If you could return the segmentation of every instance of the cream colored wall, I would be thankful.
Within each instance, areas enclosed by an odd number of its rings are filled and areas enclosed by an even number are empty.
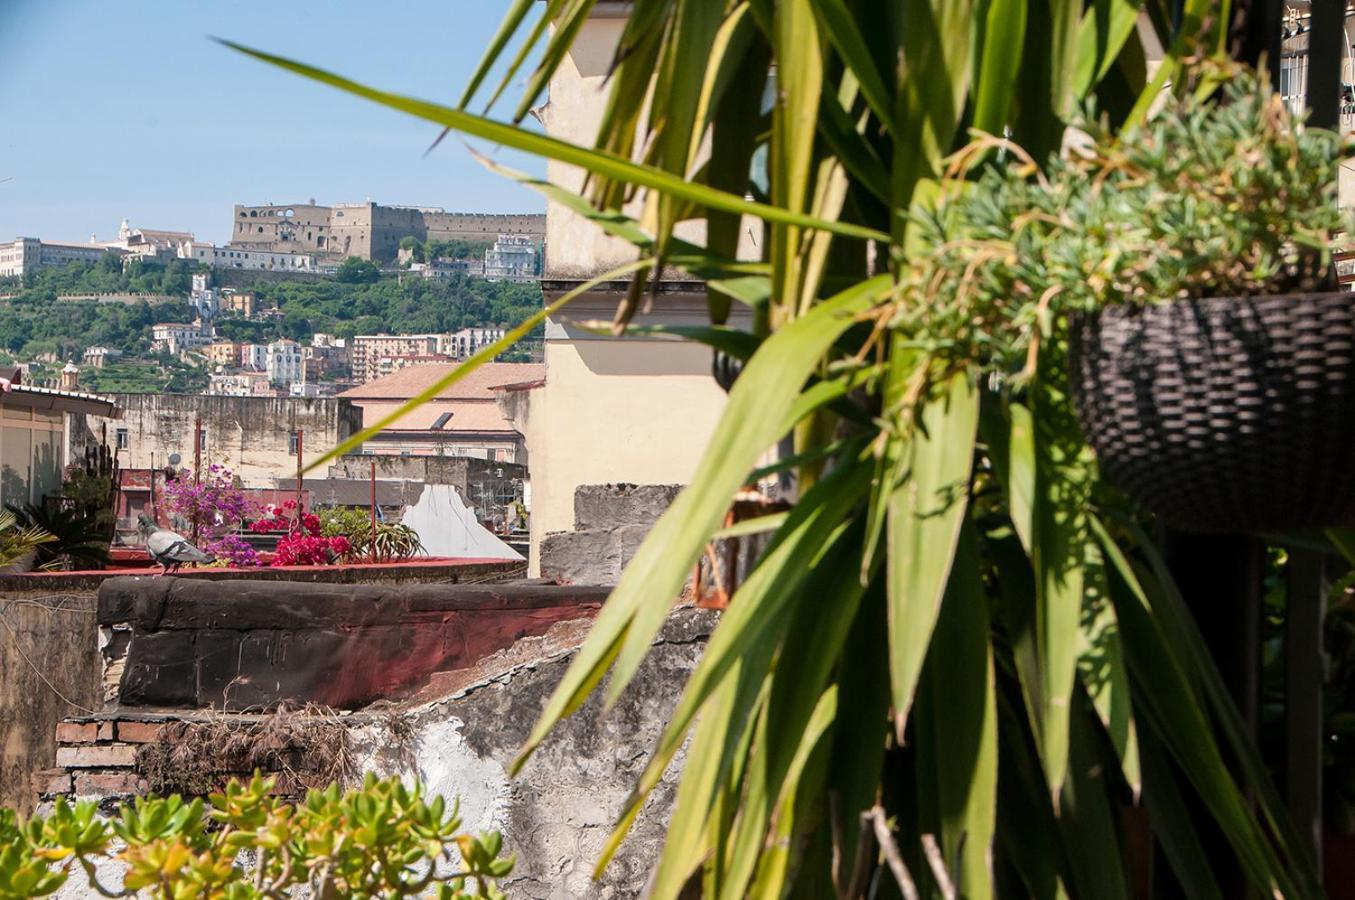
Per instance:
[[[526,435],[532,492],[530,572],[539,575],[541,538],[547,533],[574,530],[573,499],[578,486],[603,483],[671,484],[688,482],[724,407],[725,395],[710,376],[711,357],[709,348],[672,340],[596,338],[578,329],[563,327],[567,317],[555,317],[547,330],[545,385],[511,398],[513,423]],[[600,2],[551,82],[548,102],[536,112],[549,134],[591,147],[606,106],[607,73],[625,24],[623,4]],[[637,252],[631,244],[606,236],[585,218],[551,203],[547,209],[546,280],[584,280],[633,260]],[[699,287],[679,303],[662,303],[636,321],[695,324],[705,321],[703,292]],[[570,320],[610,320],[620,296],[596,299],[590,295],[575,302]],[[576,192],[583,187],[584,173],[576,167],[550,162],[546,174],[551,182]],[[680,225],[680,236],[704,244],[703,222]],[[761,228],[752,226],[739,255],[757,258],[756,236]],[[626,209],[637,218],[643,211],[639,200]]]
[[[606,103],[606,76],[611,59],[625,25],[625,19],[594,17],[583,26],[573,46],[550,83],[548,103],[536,112],[547,132],[553,136],[587,146],[594,143]],[[548,209],[545,270],[550,278],[586,278],[634,259],[635,251],[628,243],[606,236],[584,218],[552,204]],[[583,187],[584,171],[576,167],[552,161],[547,164],[547,180],[573,191],[579,191]]]
[[[726,397],[710,376],[710,350],[701,346],[673,341],[622,340],[547,341],[545,354],[548,376],[544,386],[530,392],[526,425],[533,501],[531,516],[531,571],[539,573],[539,542],[546,533],[574,530],[573,496],[579,485],[622,482],[645,484],[685,483],[690,479],[722,411]]]
[[[549,101],[535,112],[550,135],[589,147],[594,144],[607,101],[607,73],[626,22],[617,4],[599,3],[602,15],[596,12],[583,27],[550,84]],[[554,205],[548,205],[544,270],[546,279],[589,278],[634,260],[637,254],[632,244],[607,236],[584,217]],[[547,165],[548,181],[576,192],[583,190],[584,170],[551,160]],[[740,258],[757,258],[756,237],[761,232],[761,224],[746,219]],[[693,221],[680,224],[675,231],[679,236],[699,244],[706,242],[704,221]],[[638,198],[626,206],[627,214],[640,219],[643,213],[643,198]],[[699,151],[692,168],[700,165],[705,151]]]

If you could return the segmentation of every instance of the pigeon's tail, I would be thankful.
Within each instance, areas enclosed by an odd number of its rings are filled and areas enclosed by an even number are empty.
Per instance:
[[[181,562],[210,563],[215,561],[216,557],[195,547],[190,546],[183,551]]]

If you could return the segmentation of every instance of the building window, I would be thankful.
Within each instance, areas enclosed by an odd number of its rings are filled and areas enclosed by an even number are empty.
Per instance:
[[[199,450],[203,451],[207,451],[207,432],[204,428],[199,434]]]
[[[295,431],[290,431],[288,437],[288,451],[289,455],[294,455],[298,452],[299,444],[299,434]]]
[[[115,433],[115,445],[117,449],[129,449],[130,440],[129,429],[124,427],[118,427]]]

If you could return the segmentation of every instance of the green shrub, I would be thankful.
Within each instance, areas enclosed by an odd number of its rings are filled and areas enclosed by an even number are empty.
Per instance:
[[[364,561],[374,557],[378,561],[402,560],[411,558],[423,551],[423,546],[417,534],[407,526],[397,523],[377,522],[374,545],[370,513],[360,509],[344,507],[328,507],[318,511],[321,524],[321,537],[345,537],[352,548],[346,558],[353,561]]]
[[[445,900],[470,897],[502,898],[496,881],[511,872],[514,859],[501,857],[502,837],[497,831],[475,836],[462,832],[458,809],[447,810],[441,796],[426,800],[420,787],[369,775],[360,789],[341,793],[336,785],[309,792],[304,802],[293,807],[272,795],[273,780],[256,775],[247,785],[233,780],[206,805],[201,799],[147,797],[122,806],[112,821],[99,817],[95,803],[57,801],[50,815],[21,819],[11,810],[0,811],[0,898],[48,896],[56,892],[78,867],[103,896],[200,897],[233,900],[288,897],[295,888],[308,888],[312,897],[398,897],[426,894]],[[121,893],[98,882],[96,863],[116,859],[127,866]],[[253,856],[248,869],[242,858]]]
[[[1009,374],[1029,367],[1032,341],[1063,311],[1211,296],[1246,296],[1336,289],[1330,250],[1350,224],[1336,202],[1339,172],[1355,145],[1334,132],[1308,127],[1291,115],[1279,94],[1249,70],[1215,62],[1192,72],[1199,81],[1223,82],[1222,91],[1189,93],[1141,125],[1119,134],[1095,122],[1082,123],[1086,138],[1038,166],[1019,146],[985,137],[956,155],[951,172],[964,175],[997,146],[1006,163],[988,166],[975,181],[947,180],[939,201],[918,216],[921,243],[928,248],[906,271],[910,287],[897,302],[894,324],[936,355],[975,361]]]

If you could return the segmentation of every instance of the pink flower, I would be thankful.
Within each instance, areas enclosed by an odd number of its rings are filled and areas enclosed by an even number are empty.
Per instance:
[[[272,566],[315,565],[325,565],[333,563],[351,551],[351,546],[346,538],[340,537],[327,538],[298,532],[293,532],[279,542]]]
[[[262,561],[257,551],[240,536],[233,534],[227,534],[217,541],[208,545],[207,549],[214,553],[218,558],[227,562],[231,567],[238,568],[258,567],[262,565]]]

